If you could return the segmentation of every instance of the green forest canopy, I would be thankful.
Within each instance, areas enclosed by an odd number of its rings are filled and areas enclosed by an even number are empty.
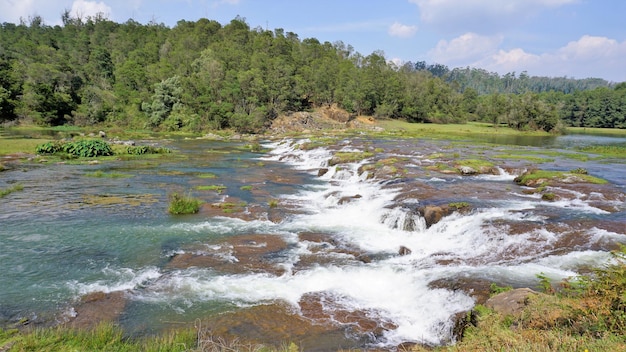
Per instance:
[[[314,38],[300,39],[297,34],[279,29],[273,31],[250,27],[243,18],[237,17],[225,25],[204,18],[194,22],[181,20],[172,28],[156,23],[141,24],[131,19],[124,23],[113,22],[102,16],[74,18],[66,11],[62,16],[62,25],[49,26],[36,16],[21,24],[3,23],[0,29],[0,123],[23,121],[49,126],[67,124],[81,126],[94,125],[193,131],[230,128],[243,132],[259,132],[278,115],[323,106],[336,105],[355,115],[371,115],[417,122],[443,123],[473,121],[486,121],[496,124],[503,123],[520,130],[535,129],[554,131],[566,126],[626,128],[626,82],[617,84],[600,79],[584,79],[532,77],[525,72],[501,75],[474,68],[456,68],[452,70],[443,65],[412,62],[397,66],[387,61],[380,50],[364,56],[342,42],[322,43]]]

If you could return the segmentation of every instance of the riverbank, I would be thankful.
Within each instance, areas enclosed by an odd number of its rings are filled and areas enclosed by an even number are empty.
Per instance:
[[[314,234],[303,232],[298,233],[298,243],[305,243],[315,250],[306,261],[301,258],[295,267],[295,277],[314,268],[314,263],[323,263],[318,256],[325,256],[325,261],[337,256],[347,261],[348,267],[360,268],[357,273],[368,273],[372,266],[396,262],[413,267],[412,262],[422,263],[412,270],[418,269],[424,265],[418,251],[420,247],[419,243],[437,238],[444,238],[458,234],[443,232],[444,225],[453,228],[459,226],[449,220],[464,221],[483,217],[485,221],[479,220],[476,229],[486,226],[496,225],[499,229],[512,235],[511,239],[529,234],[535,234],[534,240],[541,241],[541,228],[547,228],[550,236],[543,238],[547,241],[553,236],[561,237],[564,229],[555,225],[547,226],[540,218],[546,216],[553,217],[552,209],[562,209],[567,212],[573,204],[586,215],[586,209],[601,215],[610,210],[612,202],[620,200],[611,198],[616,192],[602,191],[602,185],[592,186],[585,190],[578,189],[577,193],[583,193],[589,197],[571,196],[578,194],[567,184],[547,183],[537,192],[521,192],[529,186],[517,186],[509,176],[493,169],[499,167],[511,174],[537,164],[536,159],[530,160],[521,158],[497,157],[515,154],[511,152],[519,147],[503,148],[497,145],[485,145],[470,149],[466,142],[459,143],[449,142],[443,138],[433,142],[430,137],[419,138],[423,141],[415,144],[401,138],[397,141],[392,140],[395,133],[407,133],[399,131],[390,134],[373,145],[371,139],[361,136],[361,142],[348,144],[341,138],[312,138],[308,144],[303,144],[275,157],[276,161],[284,162],[296,158],[302,152],[311,151],[310,155],[314,156],[315,152],[329,152],[321,160],[328,161],[328,167],[309,170],[323,179],[332,182],[340,183],[354,171],[354,176],[369,174],[375,185],[380,183],[390,188],[402,186],[401,195],[397,195],[391,204],[376,209],[375,218],[388,207],[394,208],[393,204],[403,204],[416,213],[403,214],[401,212],[395,215],[409,215],[416,219],[441,211],[439,219],[445,218],[439,226],[434,223],[424,224],[431,230],[418,230],[428,237],[419,240],[405,235],[417,231],[416,224],[409,221],[400,225],[398,218],[391,218],[392,212],[386,213],[386,222],[397,228],[378,228],[378,235],[389,232],[393,241],[389,243],[379,244],[374,236],[356,246],[350,241],[362,239],[357,237],[351,238],[349,233]],[[267,161],[244,162],[238,172],[230,174],[230,178],[245,177],[245,184],[221,187],[219,193],[202,181],[221,186],[226,180],[220,176],[219,168],[209,179],[207,171],[199,175],[197,169],[187,170],[191,165],[180,165],[181,169],[169,169],[153,171],[164,176],[175,175],[178,179],[190,177],[190,184],[196,187],[204,187],[208,189],[202,196],[207,200],[206,206],[199,216],[212,217],[216,216],[233,218],[233,225],[261,218],[266,215],[275,223],[280,223],[289,215],[304,216],[307,213],[297,208],[304,206],[296,198],[276,199],[276,193],[263,189],[260,185],[266,180],[283,186],[304,182],[302,176],[292,175],[288,177],[286,173],[273,174],[271,169],[280,165]],[[244,256],[250,261],[240,260],[241,265],[233,265],[228,263],[216,262],[214,258],[227,257],[228,253],[217,252],[212,256],[198,256],[198,247],[174,247],[167,264],[163,266],[163,270],[167,275],[159,278],[158,282],[167,283],[172,273],[205,264],[230,274],[235,270],[239,275],[251,272],[268,273],[279,278],[286,268],[276,271],[271,257],[264,256],[264,249],[249,245],[250,241],[264,243],[276,253],[282,253],[277,258],[285,259],[290,247],[288,242],[278,243],[274,246],[270,246],[270,237],[255,237],[235,236],[230,242],[202,242],[200,247],[208,245],[212,248],[233,248],[231,255]],[[379,197],[368,198],[368,189],[353,189],[346,184],[321,195],[327,202],[332,201],[332,207],[342,209],[339,224],[350,220],[349,214],[364,214],[364,205],[377,201]],[[493,215],[485,210],[493,206],[482,202],[501,201],[509,201],[503,195],[513,192],[518,195],[522,199],[527,196],[533,207],[539,206],[544,209],[537,214],[538,218],[531,217],[522,217],[514,221],[497,218],[491,220]],[[562,238],[545,251],[546,256],[554,251],[558,252],[560,247],[572,247],[574,253],[583,248],[607,250],[606,243],[601,242],[581,243],[581,239],[586,239],[598,224],[594,223],[585,225],[574,231],[568,230]],[[436,260],[435,269],[440,270],[449,266],[461,268],[460,264],[474,266],[478,264],[489,265],[489,261],[483,261],[478,257],[470,259],[443,252],[434,251],[423,258]],[[573,165],[584,166],[578,157],[571,157],[569,153],[533,149],[526,152],[536,156],[541,156],[542,163],[551,169],[556,165]],[[306,298],[297,303],[310,314],[315,314],[318,303],[327,301],[332,296],[308,294]],[[502,320],[494,319],[495,323],[503,327],[502,334],[516,336],[517,330],[510,332],[512,327],[516,329],[527,322],[523,320],[507,325],[511,318],[502,318]],[[368,311],[362,311],[359,320],[349,320],[350,312],[342,308],[346,313],[344,319],[346,324],[356,324],[365,329],[371,321],[366,320]],[[275,314],[279,311],[269,312],[251,311],[223,319],[222,323],[234,323],[238,317],[262,316],[258,314]],[[473,322],[469,318],[469,326],[464,339],[454,347],[460,350],[471,350],[472,346],[464,345],[467,341],[477,341],[471,337]],[[478,330],[490,331],[484,321],[488,321],[492,313],[483,309],[479,318],[474,319]],[[479,346],[497,349],[498,343],[502,346],[511,346],[510,343],[519,343],[519,338],[512,338],[509,343],[500,338],[500,342],[484,341]],[[468,286],[459,286],[459,281],[437,282],[448,290],[467,290]],[[578,342],[587,346],[602,346],[595,337],[586,337]],[[236,176],[253,165],[263,174],[250,178],[256,172],[251,172],[245,176]],[[230,208],[226,208],[225,204],[242,204],[242,195],[246,201],[246,205],[237,207],[249,209],[245,212]],[[537,199],[547,193],[562,198],[555,203],[549,200]],[[202,168],[208,169],[220,159],[211,156],[209,163],[201,163]],[[207,142],[201,142],[195,154],[195,159],[208,152],[201,146]],[[564,339],[568,333],[562,327],[555,326],[556,334]],[[423,206],[432,203],[430,208],[414,208],[412,199],[418,199]],[[150,281],[142,284],[141,290],[148,288],[148,292],[156,289]],[[619,232],[619,221],[612,227],[607,227],[602,231]],[[394,330],[393,325],[387,325],[376,333],[380,334]],[[473,216],[464,218],[460,212],[455,215],[455,210],[462,210]],[[538,249],[530,245],[525,251],[525,256]],[[567,222],[567,226],[580,226],[575,219]],[[359,234],[362,230],[358,223],[351,231]],[[134,176],[133,183],[137,183],[145,171]],[[418,350],[422,347],[405,345],[402,347]],[[324,219],[326,223],[333,219],[329,212]],[[288,285],[282,286],[285,290],[298,283],[294,281]],[[556,341],[545,338],[544,342],[553,345]],[[589,170],[593,175],[600,170],[593,167]],[[511,209],[511,214],[519,213],[517,206]],[[82,207],[91,204],[97,207],[96,203],[85,201]],[[181,232],[176,237],[187,236],[191,233]],[[157,201],[160,197],[152,195],[149,199]],[[354,205],[354,213],[349,212],[350,204]],[[194,224],[192,217],[183,222]],[[327,319],[328,317],[315,315],[316,319]],[[124,174],[130,174],[132,169],[124,169]],[[106,183],[117,184],[118,180],[111,180]],[[106,200],[111,201],[114,197],[107,195]],[[140,207],[147,202],[136,202]],[[383,251],[374,248],[383,245]],[[271,315],[266,315],[268,321],[272,321]],[[458,253],[467,251],[459,247]],[[400,244],[404,245],[406,249],[401,251]],[[301,137],[312,132],[302,132]],[[360,163],[357,170],[353,163]],[[414,226],[407,233],[407,226]],[[66,178],[77,179],[70,174]],[[604,227],[611,222],[603,221]],[[147,164],[141,168],[154,167]],[[602,336],[611,336],[610,331]],[[383,188],[385,198],[389,196]],[[247,191],[254,197],[249,199]],[[557,218],[555,224],[563,222]],[[337,231],[329,227],[326,231]],[[333,262],[337,266],[343,262]],[[167,230],[167,226],[158,231]],[[241,199],[234,199],[236,194]],[[465,223],[465,228],[472,223]],[[340,309],[339,302],[334,302]],[[130,182],[119,180],[125,184]],[[487,289],[490,281],[486,281]],[[12,334],[10,338],[18,338]],[[115,169],[121,169],[119,164]],[[602,194],[602,199],[596,196]],[[529,206],[525,204],[523,210]],[[402,229],[399,233],[397,227]]]

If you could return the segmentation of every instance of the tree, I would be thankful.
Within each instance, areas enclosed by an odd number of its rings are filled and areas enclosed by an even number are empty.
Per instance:
[[[142,108],[148,116],[148,125],[153,128],[158,127],[174,110],[182,108],[181,102],[182,90],[179,76],[174,76],[162,81],[155,85],[154,93],[151,102],[145,102],[142,104]]]

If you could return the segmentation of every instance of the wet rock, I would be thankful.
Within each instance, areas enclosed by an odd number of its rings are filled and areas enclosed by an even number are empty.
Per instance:
[[[279,302],[272,304],[256,306],[222,314],[218,316],[202,320],[200,336],[210,335],[213,339],[220,339],[224,341],[238,341],[241,346],[252,344],[261,344],[277,348],[284,347],[282,344],[289,341],[297,343],[301,350],[310,351],[333,351],[339,348],[349,349],[359,347],[359,342],[346,337],[345,329],[331,322],[312,319],[298,314],[294,307]]]
[[[488,299],[485,304],[489,308],[493,309],[494,311],[503,315],[517,315],[521,313],[524,308],[528,305],[530,296],[542,294],[528,288],[520,288],[498,294]]]
[[[431,227],[433,225],[437,223],[445,216],[449,215],[454,211],[449,206],[445,205],[439,206],[430,205],[418,208],[418,213],[424,218],[427,227]]]
[[[115,291],[110,293],[98,292],[91,293],[82,297],[80,301],[74,308],[75,313],[67,323],[68,326],[81,329],[88,328],[92,328],[103,322],[111,322],[116,321],[123,312],[126,306],[127,302],[126,292],[122,291]]]
[[[473,168],[469,166],[462,166],[458,167],[458,169],[461,174],[462,175],[466,176],[470,175],[474,175],[478,174],[478,171]]]
[[[328,168],[322,168],[318,170],[318,172],[317,176],[320,177],[325,175],[329,170]]]
[[[402,256],[408,255],[412,253],[412,251],[408,248],[404,246],[401,246],[398,252],[399,255]]]
[[[314,292],[303,295],[299,302],[300,310],[302,315],[318,323],[333,325],[337,324],[348,328],[352,333],[364,336],[371,335],[378,337],[382,335],[385,331],[393,330],[398,327],[391,322],[381,320],[378,312],[351,308],[343,305],[332,294],[324,292]]]
[[[358,194],[357,195],[351,196],[346,196],[339,199],[338,204],[340,205],[351,202],[353,200],[362,198],[362,196]]]
[[[439,288],[455,291],[461,291],[473,298],[477,304],[484,304],[490,297],[490,288],[491,282],[487,280],[461,276],[456,277],[444,278],[429,283],[429,287],[434,289]]]
[[[275,235],[255,235],[243,235],[231,237],[216,243],[210,243],[202,247],[188,250],[184,253],[175,255],[167,265],[172,268],[183,269],[191,267],[198,267],[209,268],[228,273],[270,273],[276,275],[282,275],[286,269],[280,265],[283,260],[282,253],[288,248],[288,244],[282,237]]]

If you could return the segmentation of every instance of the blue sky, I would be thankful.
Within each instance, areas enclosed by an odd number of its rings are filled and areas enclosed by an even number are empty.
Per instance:
[[[626,28],[624,17],[626,13],[626,1],[620,0],[149,0],[0,0],[0,22],[17,22],[34,15],[40,15],[48,25],[60,24],[61,14],[65,8],[82,17],[103,13],[112,21],[123,22],[131,18],[142,23],[153,21],[172,27],[181,19],[192,21],[204,17],[226,24],[239,15],[253,28],[260,27],[269,29],[282,28],[287,32],[294,32],[302,39],[314,37],[323,42],[341,41],[363,55],[368,55],[377,50],[383,51],[387,59],[397,63],[421,61],[444,64],[450,67],[476,67],[501,74],[526,71],[530,75],[579,78],[598,77],[614,82],[626,81]]]

